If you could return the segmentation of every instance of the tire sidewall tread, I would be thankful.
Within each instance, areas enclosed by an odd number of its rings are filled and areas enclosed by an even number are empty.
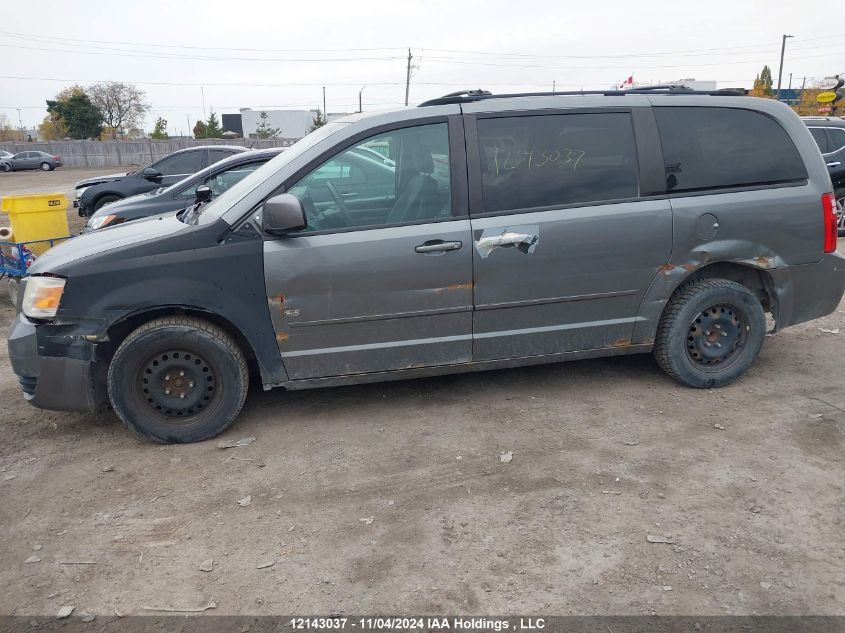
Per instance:
[[[684,385],[695,388],[712,388],[724,386],[737,380],[755,360],[762,346],[765,336],[765,314],[759,301],[749,289],[739,283],[720,278],[706,278],[684,284],[676,290],[665,309],[658,326],[653,353],[659,365],[671,378]],[[686,354],[686,341],[690,325],[699,313],[708,307],[728,301],[743,309],[746,322],[749,327],[745,348],[740,358],[723,371],[706,372],[695,367]]]
[[[187,443],[201,441],[218,435],[233,423],[245,401],[249,384],[249,374],[245,357],[236,342],[222,329],[204,320],[183,316],[171,316],[156,319],[140,326],[128,335],[117,349],[110,363],[107,376],[109,397],[113,408],[126,427],[142,438],[160,443]],[[124,374],[126,366],[139,361],[130,354],[144,354],[138,343],[155,343],[165,339],[174,339],[174,345],[183,345],[192,337],[196,337],[202,343],[219,352],[220,357],[215,359],[222,374],[231,373],[231,380],[223,383],[223,376],[217,377],[221,387],[224,391],[220,401],[213,410],[217,413],[201,424],[190,427],[168,426],[143,418],[143,411],[136,411],[131,396],[123,392],[126,387],[125,382],[135,378]]]

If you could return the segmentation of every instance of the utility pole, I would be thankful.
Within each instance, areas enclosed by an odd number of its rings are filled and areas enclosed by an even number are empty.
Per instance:
[[[359,92],[359,108],[358,112],[361,113],[362,111],[362,94],[365,88],[366,88],[366,84],[364,87],[363,85]]]
[[[205,120],[206,116],[206,111],[204,99],[204,89],[202,85],[201,87],[202,104],[203,110],[203,117]]]
[[[556,81],[554,80],[553,79],[552,94],[555,94],[556,90]]]
[[[782,46],[780,60],[777,89],[776,98],[778,100],[780,100],[780,95],[782,75],[786,39],[795,37],[792,35],[783,34],[782,39]]]
[[[405,103],[405,106],[408,106],[409,98],[409,90],[411,71],[411,65],[412,57],[411,50],[409,47],[408,52],[406,75]]]
[[[24,128],[22,123],[21,114],[21,108],[16,108],[19,116],[19,126],[22,131]]]
[[[789,77],[788,90],[791,90],[791,86],[793,73],[789,73]]]
[[[191,136],[192,134],[192,129],[190,125],[190,115],[186,113],[187,131],[186,136]]]
[[[326,91],[325,86],[322,87],[323,99],[323,119],[326,123],[327,122],[327,118],[326,99]]]

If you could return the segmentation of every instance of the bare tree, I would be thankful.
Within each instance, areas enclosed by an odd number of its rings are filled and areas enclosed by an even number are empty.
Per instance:
[[[126,128],[141,127],[146,112],[150,109],[150,105],[145,102],[145,93],[133,84],[118,82],[101,82],[90,85],[87,89],[87,93],[92,101],[102,113],[104,125],[109,129],[113,139]]]

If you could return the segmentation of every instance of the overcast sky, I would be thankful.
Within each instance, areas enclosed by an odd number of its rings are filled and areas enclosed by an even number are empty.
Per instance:
[[[105,80],[132,81],[145,91],[152,108],[144,129],[149,131],[156,116],[166,117],[170,134],[181,134],[203,115],[202,86],[206,112],[213,107],[218,113],[237,112],[238,108],[321,108],[322,86],[326,85],[328,112],[356,111],[361,86],[365,111],[403,105],[407,47],[411,47],[414,67],[410,91],[410,104],[463,88],[485,87],[495,92],[550,90],[554,80],[560,90],[607,88],[631,74],[637,82],[667,81],[685,77],[719,81],[719,87],[749,86],[764,64],[771,66],[776,83],[782,33],[795,35],[787,43],[783,84],[799,88],[803,79],[845,72],[845,41],[839,21],[829,19],[832,3],[815,1],[800,3],[717,0],[688,2],[640,1],[567,2],[558,0],[460,2],[456,0],[359,0],[310,2],[233,0],[117,2],[113,0],[42,0],[38,2],[6,2],[0,11],[0,110],[17,126],[19,109],[24,126],[35,126],[46,114],[44,101],[68,85]]]

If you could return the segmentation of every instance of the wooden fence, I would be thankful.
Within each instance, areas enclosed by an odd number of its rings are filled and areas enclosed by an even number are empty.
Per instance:
[[[250,147],[254,149],[277,147],[288,147],[294,143],[296,139],[273,139],[263,140],[238,138],[229,140],[211,139],[182,139],[160,140],[144,139],[136,141],[68,141],[20,142],[0,142],[0,149],[15,153],[26,151],[42,151],[62,157],[63,165],[67,167],[100,168],[148,164],[175,151],[190,147],[209,145],[233,145]]]

